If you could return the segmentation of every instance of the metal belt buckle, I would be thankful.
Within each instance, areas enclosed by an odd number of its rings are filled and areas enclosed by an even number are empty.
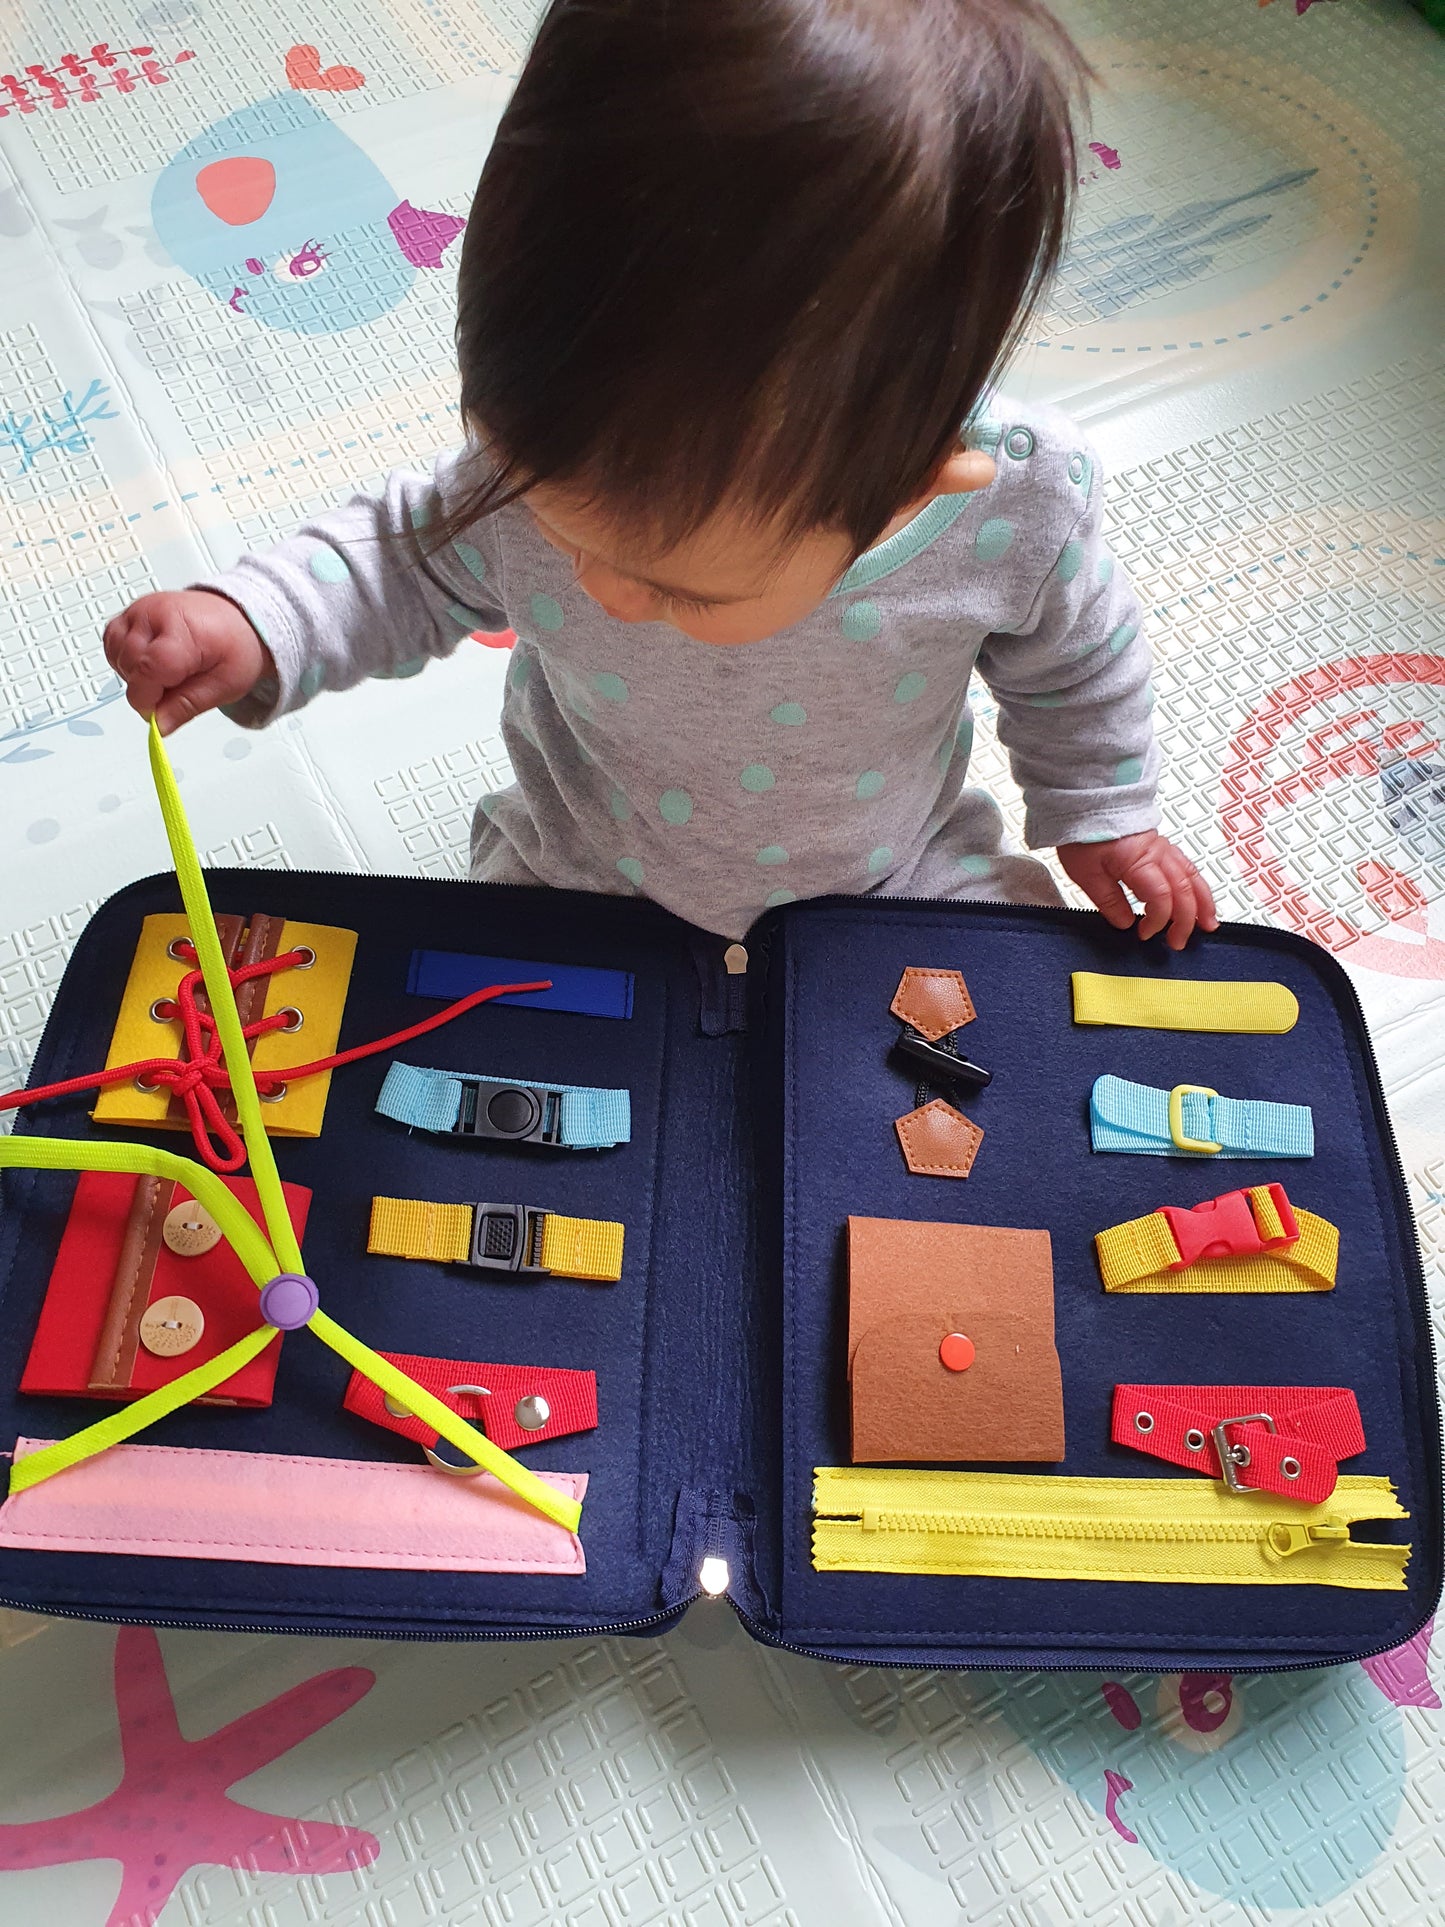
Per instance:
[[[543,1222],[548,1214],[544,1210],[515,1204],[478,1203],[474,1208],[471,1249],[468,1263],[476,1268],[532,1276],[548,1275],[547,1268],[538,1262],[541,1246]]]
[[[1230,1444],[1226,1435],[1231,1427],[1252,1423],[1264,1423],[1272,1434],[1278,1430],[1270,1413],[1258,1412],[1221,1420],[1212,1428],[1212,1437],[1227,1488],[1234,1494],[1244,1494],[1258,1489],[1241,1482],[1237,1474],[1249,1466],[1251,1457],[1250,1450],[1247,1444]]]
[[[456,1134],[518,1142],[531,1142],[557,1145],[561,1143],[562,1092],[474,1078],[463,1078],[457,1119],[451,1130]]]

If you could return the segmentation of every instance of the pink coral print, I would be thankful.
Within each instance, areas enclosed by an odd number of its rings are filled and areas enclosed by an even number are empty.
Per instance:
[[[181,1734],[156,1635],[151,1629],[125,1627],[117,1635],[114,1664],[115,1692],[123,1756],[122,1782],[108,1797],[70,1816],[0,1827],[0,1870],[16,1871],[108,1857],[122,1862],[123,1881],[105,1927],[152,1927],[178,1884],[193,1865],[227,1864],[256,1873],[319,1874],[359,1868],[376,1860],[381,1843],[368,1831],[270,1814],[229,1799],[226,1789],[287,1752],[356,1704],[375,1683],[372,1671],[352,1666],[319,1674],[202,1739],[188,1740]]]
[[[1443,1702],[1429,1678],[1428,1664],[1433,1623],[1432,1619],[1405,1645],[1391,1652],[1361,1661],[1363,1668],[1385,1696],[1395,1705],[1439,1709]]]

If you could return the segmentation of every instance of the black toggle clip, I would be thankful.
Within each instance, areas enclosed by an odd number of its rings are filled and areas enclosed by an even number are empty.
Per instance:
[[[902,1024],[895,1048],[913,1065],[926,1071],[933,1080],[972,1091],[981,1090],[992,1082],[992,1073],[959,1054],[950,1041],[953,1033],[935,1042],[928,1039],[911,1025]]]

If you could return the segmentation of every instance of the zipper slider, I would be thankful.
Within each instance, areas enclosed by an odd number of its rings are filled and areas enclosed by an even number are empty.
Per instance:
[[[1266,1530],[1265,1543],[1269,1550],[1280,1558],[1286,1558],[1321,1543],[1348,1543],[1350,1539],[1349,1525],[1338,1521],[1326,1521],[1310,1525],[1282,1522],[1272,1523]]]

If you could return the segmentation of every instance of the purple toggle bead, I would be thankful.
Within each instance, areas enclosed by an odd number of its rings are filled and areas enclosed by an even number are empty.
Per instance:
[[[314,1282],[305,1274],[282,1273],[272,1278],[260,1291],[259,1307],[263,1321],[283,1331],[298,1329],[306,1324],[319,1306],[319,1291]]]

